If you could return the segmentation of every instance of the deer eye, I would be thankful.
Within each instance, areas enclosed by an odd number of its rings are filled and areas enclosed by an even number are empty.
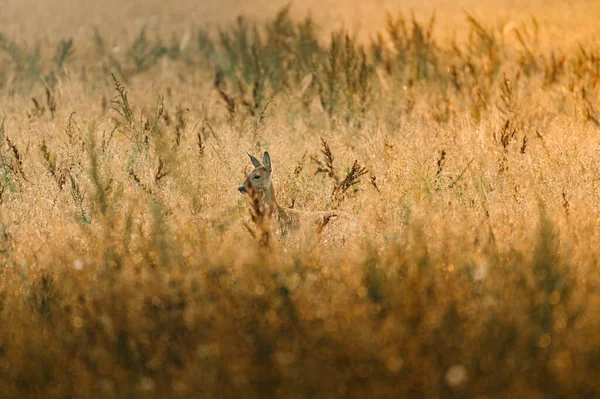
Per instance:
[[[256,175],[252,177],[254,178],[252,179],[256,180],[260,179],[261,176],[260,175]]]

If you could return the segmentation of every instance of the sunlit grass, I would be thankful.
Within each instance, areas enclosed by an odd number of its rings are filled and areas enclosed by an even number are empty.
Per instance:
[[[323,41],[322,29],[310,18],[294,19],[285,8],[269,22],[255,23],[245,17],[219,29],[197,28],[188,38],[175,31],[164,37],[149,29],[140,29],[134,38],[105,39],[102,26],[84,43],[64,39],[49,43],[0,37],[0,365],[0,397],[339,397],[343,396],[406,397],[595,397],[600,374],[598,234],[598,85],[600,81],[599,49],[593,44],[545,46],[544,24],[534,18],[508,30],[465,13],[462,31],[467,39],[456,42],[436,31],[436,18],[392,14],[370,42],[355,38],[352,31],[336,31]],[[299,233],[265,240],[251,233],[251,203],[235,190],[251,168],[246,153],[270,152],[279,204],[303,211],[340,209],[353,223],[327,226],[323,234]]]

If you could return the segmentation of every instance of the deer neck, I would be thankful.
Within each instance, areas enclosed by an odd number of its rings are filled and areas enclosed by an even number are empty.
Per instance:
[[[271,212],[278,212],[280,208],[275,195],[275,191],[272,183],[263,193],[263,198],[265,203]]]

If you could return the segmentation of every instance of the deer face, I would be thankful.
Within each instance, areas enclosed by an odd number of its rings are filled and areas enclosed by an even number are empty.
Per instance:
[[[271,163],[269,154],[265,151],[263,158],[263,164],[253,156],[249,154],[250,159],[255,168],[249,174],[245,181],[238,187],[238,191],[243,194],[247,193],[251,189],[263,193],[271,187]]]

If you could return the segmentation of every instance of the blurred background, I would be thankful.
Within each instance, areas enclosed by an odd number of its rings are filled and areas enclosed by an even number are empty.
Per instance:
[[[5,34],[11,33],[16,36],[28,35],[32,37],[47,36],[86,36],[94,26],[101,27],[104,35],[117,35],[145,26],[167,32],[180,31],[199,25],[207,27],[232,22],[240,14],[258,21],[269,19],[290,2],[282,0],[250,0],[246,1],[230,0],[133,0],[129,1],[109,0],[99,1],[81,0],[3,0],[0,23]],[[528,1],[506,0],[436,0],[430,1],[408,0],[403,1],[383,0],[307,0],[291,2],[291,15],[300,18],[310,13],[321,28],[327,31],[344,27],[364,39],[384,25],[386,12],[394,13],[400,10],[406,13],[413,12],[417,17],[430,16],[435,9],[436,15],[436,30],[444,30],[444,35],[457,35],[464,26],[464,10],[481,20],[494,23],[511,21],[533,16],[546,28],[544,38],[547,42],[559,41],[565,44],[592,38],[597,26],[597,17],[600,6],[599,2],[588,0],[563,1],[555,0],[532,0]]]

